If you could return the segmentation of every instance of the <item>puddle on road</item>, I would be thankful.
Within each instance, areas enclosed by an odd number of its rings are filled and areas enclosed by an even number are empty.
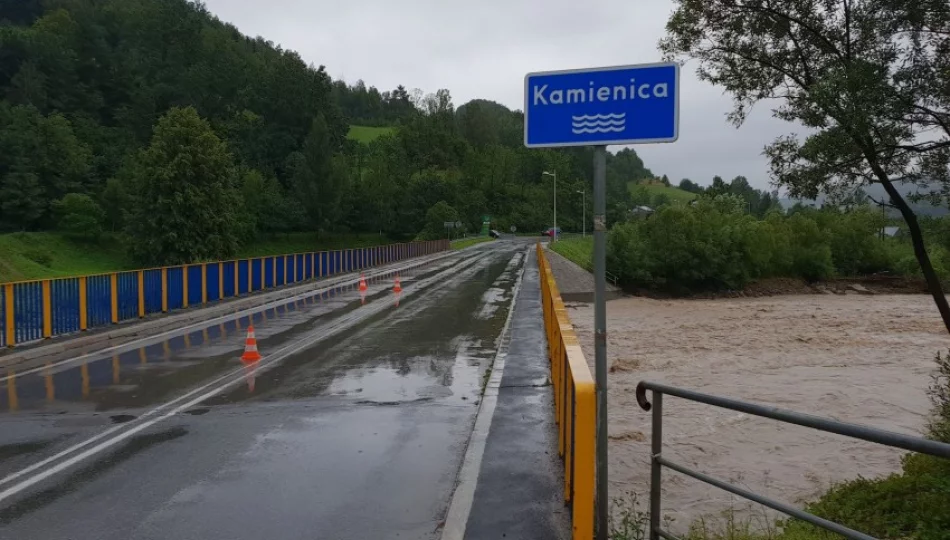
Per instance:
[[[507,316],[507,309],[501,309],[510,299],[518,264],[510,262],[516,251],[495,253],[487,259],[483,256],[474,264],[462,268],[443,283],[437,283],[424,296],[410,296],[402,306],[370,318],[363,325],[335,336],[329,346],[318,345],[289,358],[279,365],[256,376],[254,393],[243,388],[214,399],[211,404],[230,403],[253,399],[270,401],[335,396],[367,404],[392,404],[434,399],[442,403],[473,404],[478,402],[484,373],[495,354],[495,342]],[[499,303],[488,318],[479,318],[487,303]]]
[[[23,411],[60,412],[90,405],[97,411],[142,407],[162,402],[178,392],[240,365],[238,358],[243,348],[248,326],[253,323],[260,349],[271,350],[311,332],[327,321],[358,309],[364,304],[355,284],[337,287],[240,318],[170,338],[164,341],[110,356],[93,357],[82,365],[53,366],[41,367],[28,374],[19,374],[13,369],[0,374],[0,413]],[[370,292],[365,299],[366,303],[394,301],[391,289],[396,272],[367,277]],[[411,289],[417,281],[445,269],[452,261],[436,261],[400,274],[403,289]]]

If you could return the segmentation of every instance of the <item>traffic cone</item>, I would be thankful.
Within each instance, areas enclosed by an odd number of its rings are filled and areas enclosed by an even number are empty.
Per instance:
[[[395,279],[395,283],[393,288],[393,292],[398,294],[402,292],[402,290],[400,278],[397,273]]]
[[[361,277],[359,283],[359,291],[362,292],[366,292],[368,289],[367,283],[365,277],[365,275],[361,274]]]
[[[249,328],[246,339],[245,351],[241,358],[242,361],[247,363],[260,361],[262,357],[258,351],[254,328],[252,324]]]

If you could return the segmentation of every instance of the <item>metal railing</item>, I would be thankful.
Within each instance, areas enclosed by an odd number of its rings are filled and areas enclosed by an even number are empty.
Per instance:
[[[0,347],[10,347],[103,326],[252,293],[259,291],[326,277],[443,251],[450,249],[449,241],[432,241],[294,254],[146,269],[73,277],[4,283],[0,284]]]
[[[736,486],[671,461],[662,456],[662,430],[663,398],[665,394],[696,402],[797,425],[902,449],[944,458],[950,458],[950,444],[805,414],[702,393],[647,381],[641,381],[636,388],[637,403],[646,411],[652,411],[651,472],[650,495],[650,539],[680,540],[675,536],[661,528],[661,476],[662,466],[803,521],[853,540],[875,540],[873,537],[783,503]],[[646,390],[652,391],[653,403],[647,401]]]
[[[558,451],[564,462],[564,497],[572,512],[572,531],[574,540],[591,540],[594,532],[595,476],[595,384],[560,295],[553,275],[548,264],[542,246],[537,244],[537,255],[541,281],[543,315],[548,346],[558,432]]]

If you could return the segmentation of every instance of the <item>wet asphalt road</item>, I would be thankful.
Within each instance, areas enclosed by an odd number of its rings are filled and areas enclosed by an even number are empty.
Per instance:
[[[238,361],[249,321],[246,317],[113,356],[91,357],[89,361],[6,374],[0,388],[0,539],[316,539],[438,538],[477,409],[480,392],[510,305],[512,289],[524,260],[527,244],[507,239],[440,258],[401,276],[404,293],[392,293],[393,274],[371,281],[364,299],[357,290],[338,290],[312,295],[252,316],[264,361],[248,367]]]

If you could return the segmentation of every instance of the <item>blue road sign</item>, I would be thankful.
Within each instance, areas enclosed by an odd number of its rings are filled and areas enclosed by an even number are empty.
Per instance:
[[[679,66],[674,63],[653,64],[532,73],[525,76],[525,146],[530,147],[549,147],[674,142],[678,137],[679,85]]]

